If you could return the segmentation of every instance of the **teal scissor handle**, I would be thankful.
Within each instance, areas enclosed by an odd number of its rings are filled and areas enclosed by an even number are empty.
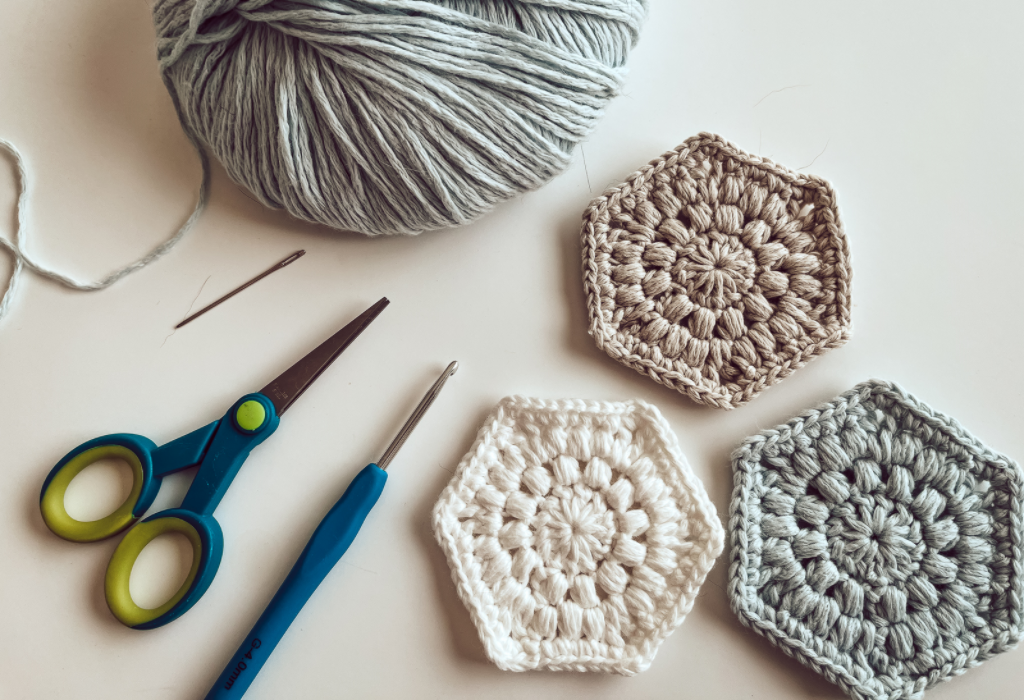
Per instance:
[[[166,474],[199,464],[199,469],[180,507],[157,513],[130,530],[114,552],[106,572],[105,591],[108,607],[119,621],[136,629],[148,629],[166,624],[190,609],[210,586],[222,556],[223,540],[220,527],[211,515],[251,450],[275,431],[280,420],[272,402],[261,393],[244,396],[231,407],[225,417],[158,448],[145,437],[128,434],[109,435],[91,440],[73,449],[51,470],[43,485],[39,503],[45,524],[58,536],[76,542],[94,541],[115,535],[133,525],[152,503]],[[167,532],[180,532],[192,543],[193,563],[185,582],[169,600],[155,609],[142,609],[130,598],[129,585],[131,571],[139,554],[150,541]],[[133,486],[125,502],[107,517],[90,523],[71,518],[64,505],[65,491],[75,476],[95,461],[110,457],[125,459],[133,471]]]

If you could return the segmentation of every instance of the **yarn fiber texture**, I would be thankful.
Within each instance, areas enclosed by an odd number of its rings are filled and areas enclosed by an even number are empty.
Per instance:
[[[785,424],[746,440],[734,455],[735,487],[730,510],[731,561],[728,591],[733,609],[745,624],[858,699],[917,699],[930,687],[1015,646],[1021,638],[1024,607],[1024,474],[1014,461],[987,448],[951,418],[933,410],[894,384],[872,379]]]
[[[110,272],[98,280],[84,281],[51,268],[28,250],[29,230],[26,224],[29,195],[29,174],[23,157],[15,145],[0,137],[0,155],[10,160],[16,180],[17,194],[15,205],[15,227],[9,240],[0,234],[0,247],[9,253],[13,259],[13,269],[4,286],[0,301],[0,321],[8,314],[19,289],[22,273],[26,270],[76,291],[96,291],[107,288],[121,279],[147,266],[167,254],[193,227],[207,203],[210,182],[208,162],[204,153],[200,152],[203,169],[203,175],[197,200],[191,213],[175,232],[142,256]]]
[[[621,88],[627,54],[636,41],[648,0],[157,0],[154,11],[160,67],[187,134],[221,160],[230,176],[269,207],[283,208],[300,219],[369,234],[413,233],[469,223],[502,201],[541,186],[568,166],[573,148],[591,131],[607,103]]]
[[[656,408],[641,401],[610,403],[509,397],[501,401],[486,422],[433,509],[434,534],[447,557],[458,592],[478,630],[488,657],[503,670],[520,671],[537,669],[612,672],[630,676],[648,668],[663,640],[684,621],[706,576],[723,547],[724,534],[713,505],[680,452],[675,435]]]
[[[848,341],[851,328],[851,260],[832,187],[820,177],[799,173],[744,151],[715,134],[701,133],[648,164],[592,202],[584,214],[582,231],[583,277],[593,338],[611,357],[705,405],[728,409],[743,405],[811,359]]]

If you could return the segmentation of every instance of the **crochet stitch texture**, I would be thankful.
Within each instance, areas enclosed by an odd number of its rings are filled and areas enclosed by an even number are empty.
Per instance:
[[[553,401],[508,396],[498,404],[434,508],[434,534],[447,557],[458,592],[479,631],[487,656],[503,670],[519,671],[535,669],[614,672],[631,676],[649,667],[661,642],[682,622],[723,545],[724,534],[714,508],[680,452],[676,438],[656,408],[639,400],[622,403]]]
[[[729,594],[734,611],[745,624],[858,699],[921,698],[925,689],[1016,645],[1021,638],[1024,603],[1024,475],[1016,463],[984,446],[953,420],[933,410],[891,383],[875,380],[860,384],[831,402],[745,441],[734,455],[735,488],[730,510],[731,557]]]
[[[716,135],[702,133],[647,165],[591,203],[582,220],[583,274],[590,319],[590,332],[599,347],[620,362],[704,404],[726,409],[739,407],[816,356],[845,343],[850,333],[850,256],[831,185],[819,177],[797,173],[758,156],[748,154]]]

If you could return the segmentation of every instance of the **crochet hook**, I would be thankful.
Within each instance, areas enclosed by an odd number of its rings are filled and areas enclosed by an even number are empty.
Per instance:
[[[439,393],[444,384],[458,369],[458,363],[452,361],[423,398],[378,462],[369,464],[355,477],[340,499],[320,522],[300,556],[272,600],[207,695],[205,700],[224,700],[242,697],[300,610],[332,568],[341,558],[357,534],[369,512],[376,503],[386,483],[387,475],[385,470]]]
[[[289,265],[305,255],[306,250],[298,250],[258,275],[209,304],[193,314],[190,315],[176,325],[175,330],[180,328],[224,302],[271,274]]]

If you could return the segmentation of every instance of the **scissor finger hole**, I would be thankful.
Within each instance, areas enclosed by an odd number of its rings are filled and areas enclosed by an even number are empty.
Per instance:
[[[189,575],[194,558],[192,544],[184,534],[177,532],[167,532],[159,535],[147,544],[137,558],[130,574],[129,589],[132,600],[142,609],[151,610],[161,607],[181,588]]]
[[[201,536],[194,525],[179,517],[164,515],[146,520],[128,531],[115,550],[108,565],[105,581],[105,590],[108,607],[121,622],[131,627],[137,627],[147,625],[171,612],[187,594],[198,575],[204,548]],[[192,557],[187,575],[178,584],[175,592],[166,600],[153,589],[151,597],[163,600],[156,607],[146,608],[135,601],[131,587],[136,562],[152,542],[162,536],[172,534],[182,536],[192,551]],[[150,554],[160,557],[160,547]],[[173,540],[169,544],[172,549],[176,546]],[[143,574],[142,582],[149,577]],[[173,562],[174,556],[168,558]]]
[[[127,461],[119,457],[104,457],[88,465],[72,479],[64,495],[64,509],[70,517],[80,522],[92,522],[105,518],[126,503],[131,495],[134,479],[132,468]]]
[[[126,528],[135,520],[134,508],[140,497],[147,472],[138,454],[126,446],[118,444],[96,446],[75,454],[52,472],[41,496],[40,505],[42,516],[48,527],[59,536],[75,542],[89,542],[107,537]],[[80,520],[69,513],[66,506],[66,494],[73,481],[95,463],[105,460],[121,460],[130,466],[132,477],[130,492],[126,498],[119,498],[120,493],[113,496],[111,500],[119,500],[120,504],[112,512],[98,519]],[[87,491],[93,491],[88,486],[90,480],[86,480]],[[75,497],[72,503],[78,503],[80,499]]]

